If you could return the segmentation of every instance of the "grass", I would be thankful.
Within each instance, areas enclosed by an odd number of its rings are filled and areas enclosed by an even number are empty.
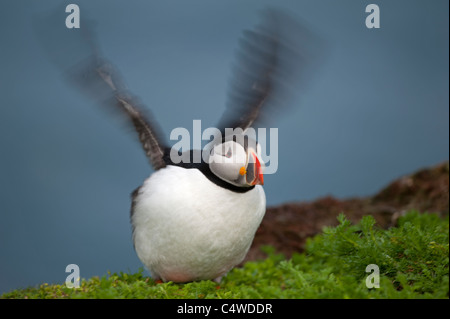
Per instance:
[[[339,226],[325,228],[322,234],[308,240],[305,252],[286,259],[269,247],[263,248],[269,257],[263,261],[248,262],[241,268],[235,268],[224,278],[220,285],[211,281],[203,281],[184,284],[176,284],[171,282],[159,284],[143,274],[143,270],[133,274],[117,273],[82,280],[80,289],[67,289],[64,284],[58,285],[43,284],[38,287],[16,290],[3,294],[0,298],[184,298],[188,299],[257,298],[426,298],[449,298],[449,218],[442,219],[433,214],[421,214],[413,211],[400,218],[398,226],[387,230],[378,229],[372,216],[366,216],[356,225],[351,224],[342,214],[338,217]],[[380,279],[379,288],[367,288],[366,279],[371,273],[365,271],[368,264],[376,264],[379,268]]]

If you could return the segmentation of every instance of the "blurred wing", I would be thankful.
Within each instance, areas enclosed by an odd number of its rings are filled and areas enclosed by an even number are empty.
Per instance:
[[[103,105],[105,105],[111,109],[117,109],[124,115],[133,126],[138,135],[139,140],[149,161],[155,170],[165,167],[166,164],[163,158],[166,146],[162,143],[157,123],[153,121],[149,111],[144,108],[139,99],[128,92],[123,82],[119,73],[113,65],[102,58],[95,56],[90,59],[77,65],[68,71],[68,77],[72,83],[74,83],[84,92]]]
[[[129,93],[117,69],[102,56],[93,29],[94,22],[84,18],[85,14],[83,14],[79,29],[68,29],[61,25],[66,13],[64,9],[61,7],[54,12],[34,19],[34,28],[39,39],[50,58],[57,68],[63,71],[67,80],[90,98],[110,110],[118,110],[134,128],[138,135],[139,140],[150,162],[155,170],[165,167],[163,157],[166,146],[161,140],[158,126],[149,112],[145,110],[138,98]]]
[[[233,67],[226,110],[220,122],[219,128],[224,135],[224,128],[240,128],[245,131],[249,127],[260,125],[282,111],[282,106],[293,94],[300,90],[303,85],[299,80],[309,77],[308,70],[318,51],[318,39],[309,32],[299,21],[280,11],[269,9],[263,12],[262,23],[252,30],[243,32],[242,38],[240,39],[235,63]]]
[[[262,108],[271,93],[273,89],[273,78],[274,72],[277,66],[277,51],[279,44],[276,37],[272,35],[253,31],[244,31],[242,39],[240,41],[240,48],[237,57],[237,63],[234,67],[234,76],[230,84],[229,99],[225,116],[227,117],[222,125],[231,128],[241,128],[243,131],[252,126],[260,114]]]

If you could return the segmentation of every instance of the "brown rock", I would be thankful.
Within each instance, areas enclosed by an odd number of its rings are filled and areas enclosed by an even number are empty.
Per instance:
[[[289,203],[274,207],[267,208],[266,214],[255,236],[254,241],[245,261],[265,258],[267,256],[260,250],[261,246],[268,245],[275,247],[276,251],[285,254],[288,258],[295,252],[302,252],[307,238],[316,235],[326,226],[336,226],[338,223],[336,217],[343,212],[350,221],[357,222],[365,215],[373,215],[379,227],[387,228],[395,225],[399,216],[410,210],[414,209],[423,212],[437,213],[441,215],[448,214],[449,210],[449,162],[447,161],[434,167],[421,170],[411,175],[405,176],[391,183],[374,196],[365,198],[356,198],[341,200],[328,196],[311,202]]]

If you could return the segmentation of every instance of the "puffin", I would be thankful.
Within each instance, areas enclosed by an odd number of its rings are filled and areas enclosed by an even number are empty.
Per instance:
[[[81,29],[72,32],[81,32],[84,46],[90,47],[88,57],[65,71],[67,78],[86,94],[111,110],[116,110],[134,129],[137,138],[154,171],[132,192],[130,218],[134,248],[138,257],[155,281],[183,283],[202,280],[214,280],[218,283],[224,275],[244,260],[266,211],[266,196],[263,188],[265,164],[262,155],[262,146],[247,132],[272,116],[269,109],[283,99],[295,68],[302,59],[286,40],[289,33],[299,36],[288,22],[286,14],[278,10],[268,9],[263,12],[261,22],[252,29],[244,31],[239,41],[228,94],[228,103],[217,127],[218,133],[203,150],[191,150],[181,154],[170,147],[163,137],[162,131],[149,109],[145,107],[138,97],[130,92],[117,68],[103,56],[91,29],[84,23]]]

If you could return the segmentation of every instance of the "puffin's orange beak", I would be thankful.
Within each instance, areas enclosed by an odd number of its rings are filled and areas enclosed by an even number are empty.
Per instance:
[[[254,174],[255,178],[251,185],[264,185],[264,181],[261,164],[256,154],[252,153],[252,155],[255,159],[255,166],[254,164],[255,170]]]

